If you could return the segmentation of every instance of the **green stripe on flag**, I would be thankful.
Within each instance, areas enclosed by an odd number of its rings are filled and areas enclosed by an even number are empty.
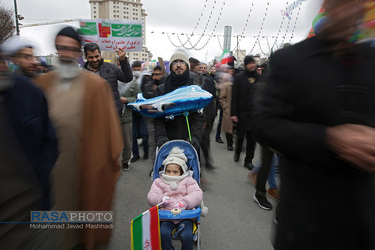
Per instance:
[[[142,234],[143,236],[142,219],[143,215],[139,215],[139,216],[132,220],[131,227],[131,234],[132,240],[131,238],[132,246],[132,250],[142,250],[143,248],[143,243]]]

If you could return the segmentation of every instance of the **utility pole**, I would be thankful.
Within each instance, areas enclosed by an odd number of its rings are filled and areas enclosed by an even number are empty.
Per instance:
[[[16,26],[16,34],[19,35],[20,33],[18,19],[17,4],[16,0],[14,0],[14,8],[15,12]]]
[[[237,40],[237,42],[236,49],[237,47],[236,54],[236,62],[238,68],[239,62],[239,58],[238,54],[239,48],[239,38],[238,40],[239,35],[236,36]]]
[[[224,33],[224,51],[230,52],[228,51],[230,51],[231,43],[231,39],[232,27],[230,26],[225,26]]]

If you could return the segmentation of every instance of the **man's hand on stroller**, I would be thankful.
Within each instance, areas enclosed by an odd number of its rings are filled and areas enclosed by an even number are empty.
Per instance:
[[[170,204],[171,202],[170,197],[169,196],[166,196],[162,197],[162,203],[163,201],[165,206],[166,206]]]
[[[175,208],[182,210],[184,210],[188,207],[187,206],[186,202],[182,201],[181,201],[177,203],[172,207]]]

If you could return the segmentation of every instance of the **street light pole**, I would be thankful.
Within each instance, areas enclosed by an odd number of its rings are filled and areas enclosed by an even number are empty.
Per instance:
[[[238,54],[239,50],[239,43],[238,36],[240,35],[237,35],[237,47],[236,45],[237,49],[236,53],[237,55],[237,56],[236,60],[237,58],[236,62],[238,68],[239,65],[239,58]]]
[[[18,19],[17,7],[17,3],[16,0],[14,0],[15,17],[16,21],[16,30],[18,36],[20,33]]]

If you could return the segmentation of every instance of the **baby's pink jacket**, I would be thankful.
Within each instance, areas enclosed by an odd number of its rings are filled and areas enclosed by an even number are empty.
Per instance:
[[[166,210],[172,210],[174,205],[183,200],[187,205],[187,210],[191,210],[197,206],[201,203],[203,197],[203,193],[198,184],[193,178],[188,176],[181,181],[178,185],[177,190],[172,190],[169,184],[164,183],[162,179],[160,178],[155,179],[148,194],[147,199],[150,206],[154,206],[161,202],[163,196],[169,196],[171,203],[167,206],[162,205],[159,209]]]

